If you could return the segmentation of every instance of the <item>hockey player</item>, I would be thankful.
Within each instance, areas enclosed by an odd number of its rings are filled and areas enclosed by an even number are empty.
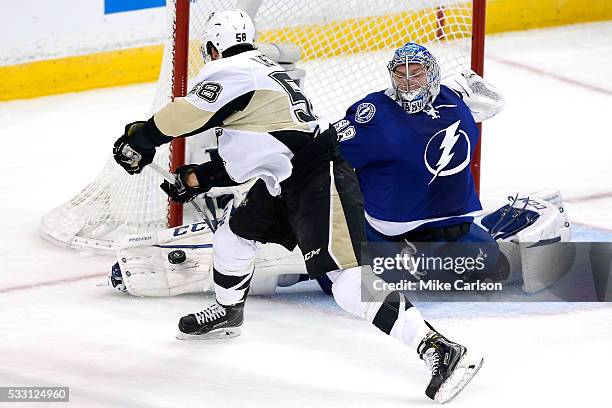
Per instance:
[[[182,167],[176,170],[177,183],[163,183],[163,188],[176,202],[185,202],[215,186],[246,182],[252,178],[259,178],[227,224],[220,225],[214,235],[213,274],[216,302],[203,310],[180,318],[178,339],[205,339],[238,336],[243,322],[244,305],[253,272],[253,258],[261,243],[274,242],[291,249],[299,244],[310,278],[327,275],[331,278],[334,300],[345,310],[368,321],[381,330],[415,349],[431,369],[431,380],[425,394],[443,403],[454,397],[475,374],[483,359],[471,359],[463,346],[450,341],[431,328],[405,297],[399,292],[378,292],[361,299],[361,277],[371,278],[368,267],[362,265],[359,248],[365,237],[362,196],[353,170],[338,154],[336,129],[318,121],[312,113],[310,102],[282,69],[254,48],[254,27],[247,14],[239,9],[214,13],[210,16],[202,44],[202,53],[207,63],[200,73],[191,92],[185,98],[176,98],[147,121],[128,124],[113,148],[115,160],[130,174],[138,173],[154,159],[155,148],[177,137],[187,137],[211,128],[217,128],[220,160]]]
[[[503,108],[504,101],[497,90],[472,71],[467,71],[452,78],[447,85],[441,85],[440,69],[433,55],[423,46],[410,42],[396,50],[387,66],[391,79],[391,85],[388,89],[370,94],[350,107],[344,119],[335,123],[341,142],[341,154],[355,169],[364,196],[367,238],[369,242],[476,242],[493,249],[497,247],[491,235],[472,221],[482,209],[470,170],[473,152],[480,137],[476,123],[495,115]],[[496,251],[492,250],[488,260],[494,262]]]

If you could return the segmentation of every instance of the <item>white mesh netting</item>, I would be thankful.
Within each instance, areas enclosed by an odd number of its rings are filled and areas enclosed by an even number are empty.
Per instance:
[[[211,11],[239,7],[254,15],[258,42],[289,43],[298,45],[302,51],[297,67],[307,70],[303,92],[311,99],[316,115],[333,120],[341,118],[347,107],[370,92],[383,89],[390,84],[386,65],[394,49],[408,41],[424,44],[433,52],[441,65],[443,77],[469,68],[472,24],[472,1],[432,0],[224,0],[191,0],[189,30],[189,54],[188,67],[189,77],[193,78],[204,64],[199,53],[200,41],[206,19]],[[111,249],[113,241],[124,235],[167,227],[168,200],[158,187],[162,178],[149,169],[136,176],[128,176],[111,158],[100,175],[71,200],[48,213],[42,218],[42,234],[54,242],[74,247]],[[167,0],[168,34],[156,97],[152,105],[153,113],[170,100],[172,84],[175,7],[175,0]],[[155,161],[162,167],[169,168],[169,148],[158,148]]]

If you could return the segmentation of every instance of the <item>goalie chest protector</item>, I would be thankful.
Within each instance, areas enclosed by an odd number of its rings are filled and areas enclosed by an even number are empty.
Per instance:
[[[344,158],[355,168],[364,197],[366,214],[379,220],[405,223],[442,218],[447,219],[429,223],[430,226],[441,226],[459,222],[460,216],[482,209],[469,166],[480,134],[469,108],[455,92],[442,85],[440,93],[433,103],[433,110],[427,110],[414,114],[406,113],[401,106],[382,91],[371,94],[350,106],[344,119],[335,124],[341,143],[341,151]],[[453,217],[452,223],[448,217]]]

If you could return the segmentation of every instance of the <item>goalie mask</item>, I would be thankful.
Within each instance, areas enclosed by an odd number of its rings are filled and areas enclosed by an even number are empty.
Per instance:
[[[390,73],[391,81],[397,100],[401,102],[402,106],[406,112],[412,114],[420,112],[429,104],[433,102],[439,93],[440,89],[440,68],[433,55],[424,47],[415,43],[409,42],[395,51],[392,60],[388,63],[387,67]]]
[[[211,47],[214,46],[222,59],[223,52],[232,47],[237,45],[246,44],[254,45],[255,28],[251,19],[245,11],[239,9],[229,10],[216,12],[212,12],[208,18],[202,40],[202,44],[200,50],[205,62],[211,61]]]

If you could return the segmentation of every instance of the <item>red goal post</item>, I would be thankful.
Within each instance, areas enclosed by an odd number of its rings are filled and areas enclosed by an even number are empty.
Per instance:
[[[485,42],[486,20],[486,0],[473,0],[472,34],[471,47],[471,69],[479,75],[484,77],[484,56]],[[475,181],[476,191],[480,194],[481,157],[482,133],[482,124],[479,122],[478,127],[481,137],[474,152],[472,163],[472,173]]]

